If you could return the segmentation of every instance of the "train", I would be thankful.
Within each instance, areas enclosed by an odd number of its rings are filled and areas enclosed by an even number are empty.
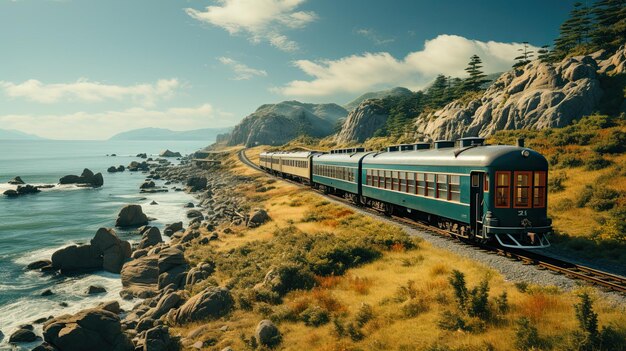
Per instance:
[[[396,215],[427,223],[465,240],[492,243],[511,248],[544,248],[550,245],[548,235],[552,232],[551,219],[547,216],[548,192],[548,163],[545,157],[538,152],[524,146],[524,139],[519,139],[516,145],[488,145],[481,137],[465,137],[456,141],[442,140],[390,146],[381,151],[368,151],[363,148],[349,148],[332,150],[328,152],[311,151],[275,152],[264,152],[260,154],[259,167],[266,172],[305,184],[324,193],[343,197],[360,206],[371,207],[388,215]]]

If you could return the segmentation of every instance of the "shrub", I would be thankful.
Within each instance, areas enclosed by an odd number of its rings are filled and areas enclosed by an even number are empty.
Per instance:
[[[618,329],[611,326],[607,326],[602,328],[599,338],[600,338],[600,342],[599,349],[601,350],[622,351],[626,350],[626,331],[622,328]]]
[[[588,206],[597,211],[606,211],[611,209],[615,206],[617,199],[620,195],[619,191],[603,186],[594,187],[592,196],[588,202]]]
[[[576,314],[576,318],[579,324],[580,330],[586,337],[585,338],[590,345],[592,345],[596,343],[598,336],[598,315],[593,310],[593,304],[590,297],[587,293],[583,293],[579,295],[580,302],[574,305]]]
[[[607,154],[623,153],[626,149],[626,132],[619,130],[613,130],[610,134],[594,147],[594,151],[595,151],[601,154]]]
[[[517,282],[514,284],[518,291],[523,293],[527,292],[528,288],[528,283],[526,282]]]
[[[491,312],[489,308],[489,304],[488,297],[489,287],[488,282],[484,279],[478,286],[473,288],[469,293],[469,297],[468,314],[473,317],[477,317],[483,320],[488,320],[491,316]]]
[[[571,209],[574,208],[574,202],[570,199],[568,199],[566,198],[555,203],[554,206],[554,210],[559,211],[566,211]]]
[[[406,285],[402,286],[399,287],[394,297],[394,301],[399,302],[404,302],[408,300],[415,299],[418,295],[418,291],[415,284],[415,281],[411,280],[409,280]]]
[[[355,321],[359,327],[362,327],[368,322],[374,318],[374,313],[372,308],[369,304],[365,303],[362,303],[361,307],[360,307],[355,316]]]
[[[515,345],[518,350],[523,350],[523,351],[542,347],[541,346],[541,341],[539,337],[538,331],[536,327],[532,325],[529,319],[525,317],[521,317],[517,322]]]
[[[619,206],[614,208],[608,212],[608,218],[601,227],[601,233],[600,237],[603,239],[615,240],[621,242],[626,242],[626,206]]]
[[[373,283],[372,280],[366,277],[349,277],[348,281],[350,288],[356,292],[361,295],[365,295],[369,294],[369,290]]]
[[[564,182],[568,179],[566,173],[561,171],[550,176],[548,180],[548,191],[552,193],[556,193],[564,190],[565,188]]]
[[[508,296],[506,291],[503,291],[499,296],[495,298],[495,301],[498,312],[502,315],[506,314],[509,311]]]
[[[301,320],[308,326],[316,326],[314,327],[320,326],[326,324],[330,321],[330,315],[328,311],[323,308],[319,306],[311,306],[303,311],[300,315]]]
[[[423,299],[420,298],[416,299],[412,299],[404,303],[401,308],[403,315],[408,318],[412,318],[429,310],[428,305]]]
[[[580,208],[581,208],[587,205],[593,195],[593,187],[590,185],[586,185],[581,192],[580,192],[576,201],[576,206]]]
[[[452,331],[462,330],[463,331],[469,331],[467,324],[464,318],[460,314],[447,310],[442,313],[438,322],[438,326],[440,329]]]
[[[449,281],[452,286],[454,290],[454,295],[460,309],[465,309],[466,304],[468,297],[468,290],[465,281],[465,277],[463,273],[457,270],[453,270],[452,275],[449,279]]]
[[[577,156],[569,154],[566,154],[560,157],[560,159],[559,166],[563,168],[571,168],[578,167],[583,165],[583,162],[581,158]]]
[[[595,154],[585,162],[585,169],[590,171],[603,169],[611,165],[611,161],[608,160],[597,154]]]

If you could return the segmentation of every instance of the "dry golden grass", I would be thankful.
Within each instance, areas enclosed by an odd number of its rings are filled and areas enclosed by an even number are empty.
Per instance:
[[[496,272],[478,263],[449,252],[436,249],[426,242],[421,242],[418,249],[407,249],[402,246],[394,246],[376,261],[348,270],[344,276],[316,277],[317,287],[307,291],[294,291],[287,294],[280,305],[259,305],[250,311],[238,309],[219,320],[174,327],[172,333],[185,337],[200,326],[200,331],[188,338],[187,349],[196,341],[214,338],[215,344],[207,349],[216,351],[228,346],[236,350],[250,350],[249,341],[258,322],[265,318],[276,318],[278,311],[288,310],[291,315],[298,316],[310,307],[317,306],[327,311],[331,317],[329,322],[320,326],[307,326],[304,322],[287,319],[275,320],[283,336],[279,350],[422,350],[434,345],[441,345],[454,349],[484,349],[488,346],[495,350],[511,350],[515,334],[515,320],[523,316],[529,317],[540,331],[542,337],[557,338],[576,329],[573,304],[577,302],[576,292],[564,293],[557,290],[531,287],[526,292],[522,292]],[[233,234],[221,235],[220,240],[211,243],[213,250],[225,251],[256,240],[269,240],[277,229],[292,225],[306,233],[332,232],[338,235],[359,235],[355,229],[374,228],[381,230],[400,230],[393,226],[359,214],[348,208],[329,202],[315,192],[281,181],[271,183],[275,188],[263,193],[268,198],[256,201],[255,205],[266,209],[273,220],[257,228],[251,229],[240,227],[231,228]],[[453,269],[462,270],[470,289],[486,279],[489,283],[491,300],[506,290],[511,311],[496,323],[487,323],[486,330],[481,332],[447,331],[438,327],[442,312],[455,308],[456,303],[448,280]],[[626,314],[623,306],[616,307],[601,299],[596,299],[595,308],[600,314],[600,325],[626,325]],[[363,313],[364,306],[369,306],[370,319],[356,327],[363,339],[337,335],[334,318],[345,326],[355,325]],[[233,166],[239,172],[258,177],[254,181],[265,184],[271,179],[262,174]],[[194,261],[201,260],[206,249],[194,246],[187,251]],[[228,277],[218,271],[212,276],[221,285],[228,283]],[[247,196],[255,196],[254,183],[239,190]],[[261,152],[261,147],[246,151],[253,157]],[[225,331],[219,330],[224,326],[229,328]],[[306,221],[313,214],[314,220]],[[579,179],[573,173],[571,179]],[[332,214],[322,219],[323,214]]]

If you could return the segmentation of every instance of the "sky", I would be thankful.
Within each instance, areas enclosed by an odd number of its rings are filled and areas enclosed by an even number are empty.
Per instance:
[[[524,1],[480,0],[472,1],[448,0],[119,0],[0,0],[0,129],[15,129],[53,139],[107,139],[118,132],[145,127],[157,127],[178,130],[232,126],[263,104],[291,100],[307,102],[344,104],[365,92],[402,86],[415,90],[423,89],[439,74],[462,77],[470,55],[477,54],[482,58],[486,73],[501,72],[510,69],[522,41],[537,47],[552,43],[575,0],[532,0]]]

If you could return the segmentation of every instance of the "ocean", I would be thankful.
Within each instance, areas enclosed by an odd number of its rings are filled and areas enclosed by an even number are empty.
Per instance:
[[[195,200],[188,194],[173,191],[155,194],[139,194],[139,188],[146,176],[139,172],[106,173],[107,168],[113,165],[128,165],[138,153],[147,153],[149,157],[156,158],[161,150],[168,149],[188,154],[212,143],[212,141],[0,141],[0,331],[5,334],[0,344],[0,350],[10,349],[7,343],[10,335],[20,324],[31,323],[38,318],[76,312],[82,309],[92,307],[102,301],[115,299],[121,301],[119,294],[121,287],[119,275],[103,272],[65,277],[46,275],[25,270],[26,265],[38,259],[49,259],[55,250],[71,244],[88,243],[99,227],[113,227],[120,208],[129,203],[141,204],[147,216],[157,218],[151,224],[162,228],[167,223],[183,220],[186,210],[182,205]],[[69,174],[81,174],[84,168],[90,168],[94,173],[103,172],[104,186],[97,189],[80,188],[69,186],[42,191],[41,193],[11,198],[1,195],[7,189],[11,187],[7,182],[18,175],[28,184],[56,184],[60,177]],[[103,285],[108,291],[104,294],[87,296],[86,291],[89,285]],[[139,241],[140,237],[130,232],[118,230],[118,236],[126,240]],[[50,288],[54,294],[45,297],[40,294]],[[129,308],[134,304],[128,300],[121,306]],[[154,199],[159,205],[149,205]],[[29,348],[34,345],[21,345]]]

